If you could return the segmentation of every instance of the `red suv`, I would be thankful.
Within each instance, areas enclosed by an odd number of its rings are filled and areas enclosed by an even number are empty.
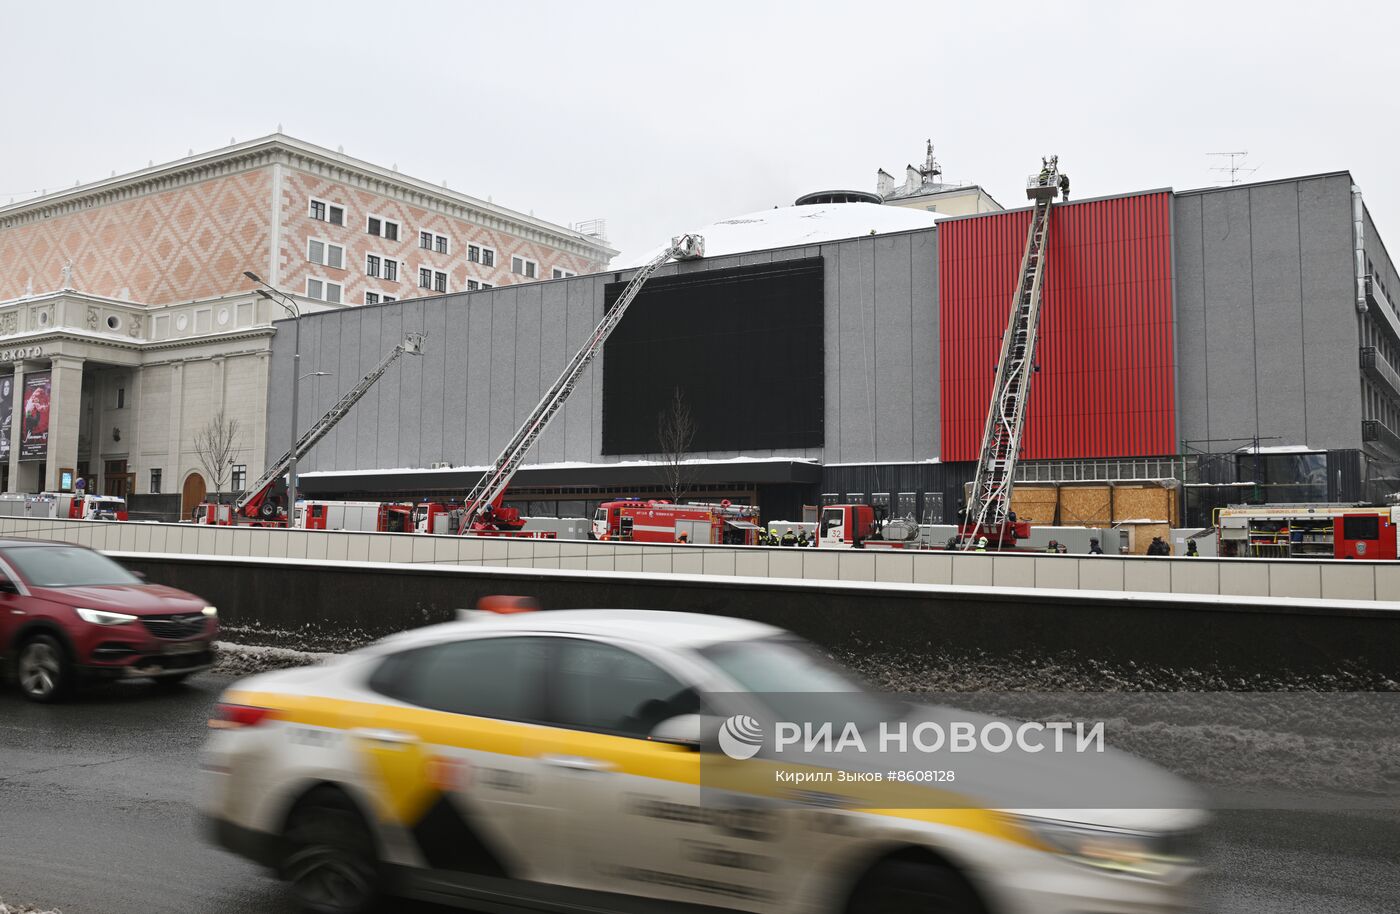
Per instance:
[[[105,678],[152,678],[161,683],[176,683],[213,665],[212,643],[218,631],[217,610],[198,597],[170,587],[145,583],[140,577],[98,552],[77,545],[26,540],[0,540],[0,656],[9,677],[16,680],[27,699],[42,702],[56,701],[80,681]]]

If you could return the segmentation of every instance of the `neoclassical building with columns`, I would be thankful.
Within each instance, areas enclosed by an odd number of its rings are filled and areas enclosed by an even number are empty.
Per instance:
[[[309,313],[598,272],[616,253],[601,237],[568,228],[295,139],[277,134],[0,207],[0,475],[6,492],[58,491],[82,478],[90,491],[127,496],[134,516],[186,516],[214,483],[195,451],[195,436],[222,410],[241,430],[224,489],[235,492],[264,469],[267,401],[291,391],[269,391],[269,355],[274,321],[287,317],[281,306],[258,295],[250,271]],[[322,374],[301,380],[303,403],[312,384],[348,388],[359,379]]]

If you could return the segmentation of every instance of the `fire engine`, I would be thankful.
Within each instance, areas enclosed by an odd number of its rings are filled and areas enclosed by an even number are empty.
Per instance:
[[[55,518],[80,519],[113,520],[124,521],[128,520],[127,504],[123,498],[116,496],[95,495],[82,493],[47,493],[41,493],[39,498],[49,503],[48,516]]]
[[[757,507],[732,505],[727,499],[719,503],[678,504],[663,500],[645,500],[633,499],[602,503],[595,511],[592,530],[594,537],[600,540],[663,543],[687,542],[693,544],[755,545],[761,529],[758,525],[759,513]]]
[[[1400,507],[1352,505],[1302,505],[1240,506],[1217,509],[1216,528],[1219,556],[1393,560],[1397,558],[1397,531],[1400,527]]]

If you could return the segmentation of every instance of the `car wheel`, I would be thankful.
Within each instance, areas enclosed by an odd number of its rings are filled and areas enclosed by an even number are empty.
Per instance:
[[[56,701],[63,697],[71,685],[72,671],[64,648],[54,636],[40,634],[26,641],[20,649],[16,665],[18,682],[24,696],[33,701],[44,703]]]
[[[955,870],[933,861],[893,859],[875,864],[857,884],[847,908],[847,914],[985,914],[985,910],[971,885]]]
[[[291,814],[286,831],[289,853],[282,867],[282,876],[291,883],[292,891],[303,910],[321,914],[361,914],[371,909],[379,894],[379,869],[372,836],[362,816],[347,797],[335,791],[320,791],[303,800]]]

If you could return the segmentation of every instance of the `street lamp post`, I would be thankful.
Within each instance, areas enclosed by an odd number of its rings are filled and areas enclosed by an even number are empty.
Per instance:
[[[265,282],[256,273],[245,271],[244,276],[263,287],[257,290],[260,296],[281,306],[293,316],[295,325],[292,382],[291,419],[286,511],[287,525],[292,526],[297,489],[297,440],[300,370],[300,326],[301,312],[294,300]]]

